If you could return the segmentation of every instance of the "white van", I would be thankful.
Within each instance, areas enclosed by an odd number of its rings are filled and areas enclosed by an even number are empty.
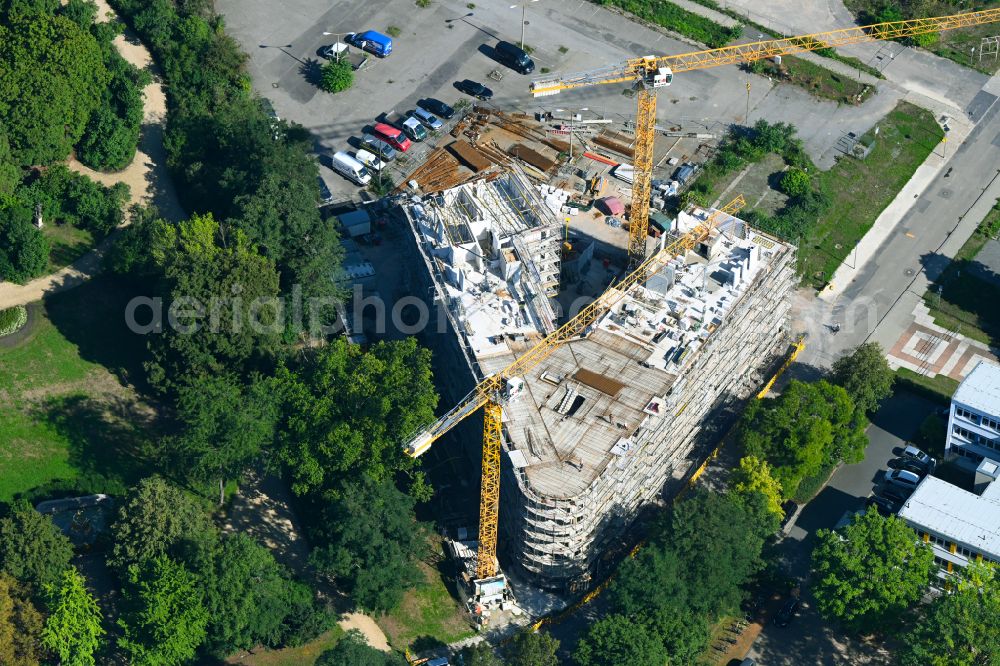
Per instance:
[[[364,165],[349,155],[347,152],[339,151],[333,155],[331,163],[331,168],[355,183],[362,186],[367,185],[371,180],[371,176]]]
[[[354,158],[370,170],[377,172],[387,168],[388,164],[379,159],[375,154],[364,149],[359,149],[354,153]]]

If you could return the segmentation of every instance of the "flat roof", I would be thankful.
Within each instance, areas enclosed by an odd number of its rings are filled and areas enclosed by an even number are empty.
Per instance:
[[[899,512],[899,516],[914,526],[921,527],[980,552],[996,560],[1000,560],[1000,500],[991,496],[980,496],[937,478],[930,476],[924,478]]]
[[[1000,366],[981,360],[970,373],[966,376],[953,396],[953,401],[961,403],[975,410],[991,415],[1000,415]]]

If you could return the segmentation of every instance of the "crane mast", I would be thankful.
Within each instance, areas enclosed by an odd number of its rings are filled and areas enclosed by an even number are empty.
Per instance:
[[[484,419],[478,562],[476,574],[481,581],[497,574],[496,552],[500,487],[500,465],[503,404],[513,379],[530,371],[547,358],[563,343],[584,335],[598,319],[626,296],[630,289],[657,271],[671,259],[708,237],[721,218],[736,213],[746,204],[741,196],[710,215],[705,222],[647,259],[646,246],[656,120],[656,90],[670,84],[677,73],[870,41],[892,39],[979,25],[1000,21],[1000,8],[947,16],[890,22],[785,38],[765,40],[670,56],[644,56],[601,68],[539,80],[530,84],[533,96],[553,95],[562,91],[603,84],[630,83],[637,89],[637,107],[633,199],[629,223],[628,274],[559,328],[544,338],[503,370],[482,380],[463,400],[433,423],[413,436],[406,445],[406,453],[416,458],[426,452],[434,442],[480,408],[484,408]]]

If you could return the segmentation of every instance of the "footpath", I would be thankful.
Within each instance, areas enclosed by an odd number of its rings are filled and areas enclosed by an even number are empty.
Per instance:
[[[154,79],[144,90],[144,112],[139,146],[132,162],[122,171],[111,173],[98,172],[86,167],[72,157],[67,164],[69,168],[107,186],[122,182],[130,187],[129,207],[134,204],[155,205],[164,218],[177,221],[185,217],[166,167],[166,154],[163,142],[163,136],[166,119],[166,96],[151,56],[144,45],[129,42],[124,35],[118,35],[113,42],[123,57],[134,66],[151,71]],[[0,310],[37,301],[48,295],[74,288],[96,275],[102,270],[103,256],[112,245],[120,230],[112,233],[92,250],[69,266],[21,285],[0,281]],[[105,0],[97,0],[99,22],[112,20],[116,16]],[[131,221],[126,217],[123,227]]]

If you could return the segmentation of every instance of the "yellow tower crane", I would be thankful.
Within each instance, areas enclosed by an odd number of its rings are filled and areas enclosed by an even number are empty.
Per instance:
[[[484,379],[456,406],[411,438],[405,451],[414,458],[426,452],[435,441],[480,408],[484,408],[484,423],[477,579],[492,578],[498,571],[496,555],[500,484],[500,464],[503,404],[517,388],[516,379],[544,361],[562,343],[585,335],[597,319],[622,299],[631,288],[659,270],[675,255],[686,251],[708,236],[719,220],[740,210],[744,204],[742,196],[712,214],[706,222],[646,260],[646,245],[656,112],[656,89],[670,84],[676,73],[869,41],[891,39],[978,25],[1000,21],[1000,8],[948,16],[883,23],[795,37],[760,41],[672,56],[649,56],[631,59],[614,66],[533,82],[531,92],[536,96],[551,95],[567,90],[595,85],[629,82],[638,87],[638,113],[636,121],[635,170],[629,244],[629,274],[555,331],[548,335],[503,370]]]
[[[712,213],[705,221],[646,260],[622,280],[608,288],[604,293],[556,330],[549,334],[503,370],[484,379],[457,405],[411,439],[405,451],[414,458],[426,452],[435,441],[480,408],[484,408],[484,423],[477,579],[493,577],[497,571],[496,550],[499,501],[502,406],[517,390],[516,378],[524,375],[551,355],[560,344],[585,335],[596,321],[625,297],[632,287],[654,274],[675,256],[693,248],[707,238],[719,221],[736,213],[746,204],[741,195],[722,208]]]
[[[531,83],[531,93],[536,97],[556,94],[563,91],[603,84],[630,83],[637,89],[638,109],[635,125],[634,172],[628,251],[630,269],[641,264],[645,257],[655,134],[656,102],[655,90],[671,84],[674,74],[729,64],[740,64],[766,58],[878,40],[894,39],[1000,21],[1000,8],[947,16],[882,23],[800,36],[759,41],[672,56],[648,56],[630,59],[618,64],[588,71],[556,76]]]

